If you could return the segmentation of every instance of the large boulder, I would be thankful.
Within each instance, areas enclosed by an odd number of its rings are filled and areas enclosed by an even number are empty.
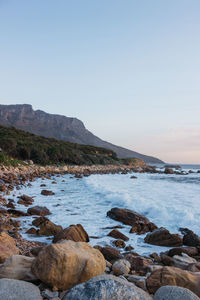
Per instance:
[[[15,240],[6,233],[5,232],[1,232],[0,235],[0,263],[2,263],[6,260],[5,259],[15,254],[19,254],[20,252],[20,251],[16,246]]]
[[[98,276],[93,278],[87,282],[76,286],[69,291],[64,297],[63,300],[102,300],[152,300],[152,297],[144,291],[133,284],[126,281],[118,277],[110,275],[104,275]]]
[[[74,242],[69,240],[62,243],[52,244],[45,247],[40,251],[37,257],[33,262],[32,267],[32,271],[35,276],[46,284],[51,286],[55,290],[65,290],[70,288],[77,284],[87,281],[91,278],[95,276],[100,275],[104,273],[106,267],[106,263],[104,258],[100,251],[95,249],[86,243],[80,242]]]
[[[180,235],[176,234],[171,234],[166,228],[160,227],[162,228],[159,228],[150,233],[148,233],[144,240],[145,242],[145,243],[162,246],[173,247],[177,247],[182,245],[182,239]]]
[[[22,280],[27,281],[32,281],[36,280],[35,276],[32,274],[31,270],[31,266],[34,260],[34,258],[21,255],[13,255],[5,260],[5,262],[1,265],[0,266],[0,278],[6,278]]]
[[[40,294],[40,291],[38,287],[31,283],[20,280],[11,279],[3,278],[4,279],[0,279],[0,299],[5,300],[42,300],[42,298]]]
[[[44,236],[54,236],[63,229],[62,226],[57,225],[50,221],[48,218],[44,217],[38,217],[40,218],[36,218],[32,223],[34,226],[39,227],[39,231],[38,229],[37,234]]]
[[[76,224],[78,225],[71,225],[68,227],[58,232],[55,236],[53,240],[53,243],[56,243],[62,240],[71,240],[77,242],[89,242],[89,237],[87,233],[81,224]]]
[[[50,215],[51,213],[48,208],[41,206],[33,206],[35,207],[30,207],[27,211],[28,214],[33,215],[37,215],[41,216]]]
[[[164,286],[160,288],[159,289],[154,296],[153,300],[200,300],[200,298],[192,292],[186,288],[179,287],[175,286]]]
[[[128,209],[118,208],[112,208],[111,210],[107,212],[107,216],[108,216],[113,219],[121,222],[127,225],[133,226],[132,227],[131,232],[134,233],[142,234],[147,232],[152,231],[157,228],[157,226],[149,221],[148,218],[145,217],[134,211]]]
[[[170,249],[167,253],[167,255],[171,256],[171,257],[175,255],[182,255],[182,253],[186,253],[189,256],[194,257],[192,256],[197,256],[199,253],[198,249],[195,247],[177,247]]]
[[[149,292],[153,294],[162,286],[170,285],[173,286],[178,286],[182,287],[187,288],[193,292],[197,295],[200,296],[200,274],[187,271],[179,269],[180,268],[170,267],[164,267],[156,270],[151,273],[151,274],[147,279],[147,288]]]

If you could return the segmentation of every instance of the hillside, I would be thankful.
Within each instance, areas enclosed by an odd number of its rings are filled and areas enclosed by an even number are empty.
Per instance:
[[[36,134],[41,136],[48,137],[52,137],[61,140],[68,141],[74,143],[97,146],[113,150],[119,158],[139,158],[143,160],[148,163],[162,163],[162,161],[154,157],[149,156],[138,153],[112,144],[108,142],[102,140],[96,136],[86,129],[82,121],[75,118],[66,117],[61,115],[49,114],[40,110],[34,111],[31,105],[25,104],[23,105],[0,105],[0,124],[7,126],[13,126],[19,129]]]
[[[101,164],[118,164],[119,161],[115,153],[111,150],[106,149],[87,145],[82,145],[54,139],[55,138],[47,138],[39,136],[17,129],[13,127],[7,127],[0,125],[0,147],[3,151],[2,154],[6,154],[14,158],[21,160],[31,160],[35,163],[46,165],[47,164],[69,164],[84,165]]]

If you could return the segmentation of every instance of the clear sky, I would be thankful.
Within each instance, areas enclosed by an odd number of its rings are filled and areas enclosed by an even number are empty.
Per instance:
[[[88,129],[103,139],[142,153],[156,156],[168,162],[200,163],[200,0],[194,0],[49,0],[0,0],[0,104],[31,103],[34,109],[41,109],[47,112],[76,117],[82,120]]]

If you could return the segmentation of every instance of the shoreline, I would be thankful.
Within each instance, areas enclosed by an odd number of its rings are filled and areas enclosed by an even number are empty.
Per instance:
[[[153,253],[147,257],[134,252],[134,247],[126,246],[127,236],[120,232],[121,227],[115,226],[110,227],[110,236],[114,238],[114,245],[94,246],[93,249],[97,249],[103,256],[106,261],[106,268],[105,273],[107,277],[111,275],[118,276],[123,275],[124,278],[144,291],[147,295],[151,294],[154,295],[157,288],[154,277],[154,273],[157,272],[159,276],[166,276],[158,272],[165,272],[165,268],[178,268],[179,272],[183,271],[196,273],[200,272],[200,243],[198,247],[198,238],[191,232],[182,232],[182,236],[175,234],[171,234],[169,231],[158,228],[145,217],[135,212],[125,209],[118,209],[118,211],[111,209],[107,214],[107,216],[121,224],[129,225],[131,232],[138,235],[146,233],[151,236],[147,242],[151,244],[153,238],[152,233],[157,230],[158,234],[157,238],[159,243],[167,243],[171,249],[159,254]],[[123,165],[118,166],[114,165],[110,165],[104,166],[100,165],[86,166],[46,166],[46,167],[34,165],[11,167],[2,166],[0,169],[0,198],[1,206],[0,210],[1,220],[1,229],[0,236],[4,232],[13,239],[21,257],[29,257],[36,261],[40,252],[48,246],[44,243],[22,238],[19,232],[20,226],[18,219],[20,211],[16,210],[14,206],[15,202],[9,201],[4,197],[9,195],[10,191],[21,186],[30,185],[37,178],[52,179],[52,176],[70,174],[77,178],[81,178],[93,174],[126,174],[132,171],[142,173],[160,173],[154,168],[140,162],[131,166]],[[62,236],[58,238],[56,233],[54,236],[58,245],[63,238],[66,244],[72,239],[72,241],[88,243],[89,239],[88,234],[81,225],[72,225],[64,229],[59,228],[58,232]],[[39,214],[33,215],[40,224],[37,230],[57,230],[59,226],[51,222],[47,217],[49,216]],[[195,237],[197,240],[197,245],[189,245],[183,243],[184,237],[189,234],[191,240]],[[31,207],[34,202],[30,197],[25,195],[24,199],[20,198],[26,205]],[[128,261],[128,268],[124,269],[123,262],[115,272],[115,265],[121,260]],[[54,248],[54,242],[47,245]],[[162,174],[170,174],[163,170]],[[58,293],[59,299],[62,299],[59,291]],[[67,238],[70,230],[70,239]],[[181,256],[185,252],[186,256]],[[175,276],[174,274],[169,276]]]

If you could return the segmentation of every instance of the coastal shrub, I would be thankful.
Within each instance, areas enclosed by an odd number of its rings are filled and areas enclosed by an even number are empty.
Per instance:
[[[17,160],[31,160],[35,163],[44,165],[49,164],[72,164],[81,165],[88,164],[86,165],[97,164],[118,164],[119,160],[117,157],[116,153],[111,150],[100,147],[97,147],[89,145],[85,145],[58,140],[54,138],[48,138],[40,136],[17,129],[13,127],[6,127],[0,125],[0,146],[3,150],[5,154]],[[1,158],[2,160],[5,158]]]

